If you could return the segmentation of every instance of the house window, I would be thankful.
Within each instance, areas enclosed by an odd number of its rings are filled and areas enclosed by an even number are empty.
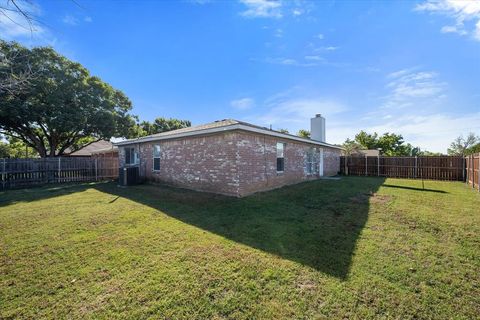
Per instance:
[[[139,162],[138,154],[133,147],[126,147],[125,150],[125,164],[127,165],[131,165],[138,164]]]
[[[286,144],[278,142],[280,143],[277,143],[277,172],[284,172],[284,167],[285,163],[284,158],[284,153],[285,145]]]
[[[311,146],[307,152],[306,165],[306,173],[310,175],[315,173],[315,155],[316,149],[315,149],[312,147]]]
[[[154,145],[153,148],[153,170],[155,171],[159,171],[160,169],[160,155],[161,151],[160,149],[160,145]]]

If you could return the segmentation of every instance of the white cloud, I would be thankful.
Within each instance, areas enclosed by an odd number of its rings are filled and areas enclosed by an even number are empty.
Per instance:
[[[239,0],[240,3],[246,6],[246,10],[242,11],[240,14],[245,17],[250,18],[275,18],[292,17],[297,18],[309,14],[315,6],[313,2],[311,2],[300,0],[296,1],[276,0]]]
[[[241,110],[245,110],[250,109],[255,106],[255,101],[251,98],[250,98],[246,97],[248,98],[243,98],[231,101],[230,105],[236,109]]]
[[[441,32],[446,33],[456,33],[462,35],[472,34],[473,38],[480,41],[480,1],[476,0],[442,0],[432,1],[430,0],[419,4],[415,8],[416,11],[422,11],[441,14],[455,20],[455,25],[453,26],[449,25],[442,27]],[[466,21],[474,21],[475,25],[473,30],[467,30]]]
[[[417,71],[418,68],[408,68],[391,73],[386,77],[389,81],[386,87],[389,91],[389,93],[385,98],[384,108],[401,108],[409,106],[415,103],[423,103],[425,99],[428,99],[430,104],[436,99],[441,98],[445,91],[448,84],[439,80],[439,76],[436,72],[428,71]]]
[[[468,113],[449,112],[445,110],[451,110],[446,92],[448,88],[447,84],[440,80],[440,76],[437,72],[429,71],[423,71],[418,67],[413,67],[391,73],[386,76],[386,85],[387,95],[383,97],[379,107],[371,109],[372,111],[358,115],[358,119],[339,119],[329,122],[327,134],[331,143],[340,143],[347,138],[351,138],[361,130],[382,134],[386,132],[392,132],[403,135],[405,141],[424,149],[437,152],[446,152],[447,147],[454,138],[467,132],[480,130],[480,112]]]
[[[397,78],[412,72],[413,71],[419,68],[415,67],[411,67],[413,68],[408,68],[399,70],[391,73],[387,75],[387,78]]]
[[[335,46],[323,46],[321,47],[313,48],[313,51],[316,52],[335,51],[339,49],[341,47]]]
[[[459,28],[456,26],[444,26],[441,28],[441,32],[444,33],[457,33],[460,35],[466,35],[467,33],[463,28]]]
[[[203,5],[211,3],[211,0],[189,0],[189,2],[200,5]]]
[[[258,118],[262,122],[281,126],[283,125],[296,127],[296,125],[301,124],[308,123],[310,118],[319,113],[327,115],[331,115],[345,111],[346,107],[335,101],[319,97],[307,98],[309,97],[299,97],[295,98],[291,98],[283,100],[277,100],[269,102],[269,111]]]
[[[278,38],[282,38],[283,36],[283,30],[281,28],[277,28],[275,31],[274,36]]]
[[[298,61],[294,59],[288,58],[279,58],[275,59],[275,58],[271,60],[273,62],[271,63],[276,63],[286,65],[299,65]]]
[[[322,57],[318,55],[308,55],[306,56],[305,57],[306,60],[323,61],[326,61],[325,58]]]
[[[248,9],[241,13],[242,16],[250,18],[280,18],[283,16],[281,10],[282,4],[280,1],[268,0],[240,0],[240,2],[244,4]]]
[[[296,8],[292,10],[292,14],[295,16],[299,16],[303,14],[304,12],[305,11],[299,8]]]
[[[324,35],[320,33],[321,34],[316,35],[316,39],[317,38],[321,40],[325,39],[324,38]]]
[[[296,87],[275,95],[258,104],[251,114],[245,116],[243,120],[267,127],[271,125],[275,129],[284,128],[294,133],[301,129],[310,129],[310,118],[319,112],[326,117],[327,133],[327,143],[342,143],[348,138],[352,138],[361,130],[382,134],[386,132],[392,132],[403,135],[405,141],[426,150],[437,152],[445,152],[451,141],[456,137],[471,131],[480,133],[480,112],[462,113],[442,111],[447,109],[433,103],[433,108],[423,108],[421,102],[425,101],[429,103],[433,100],[431,96],[425,98],[424,94],[418,94],[403,96],[404,107],[400,108],[383,109],[379,107],[362,110],[356,106],[347,106],[337,98],[321,96],[304,91],[301,87]],[[416,71],[411,68],[387,75],[387,82],[400,81],[407,78],[413,81],[435,81],[440,76],[433,72]],[[386,86],[390,93],[397,86]],[[439,101],[447,106],[449,102]]]
[[[405,141],[424,150],[446,153],[449,144],[458,136],[470,132],[480,132],[480,113],[461,114],[437,113],[416,115],[415,108],[411,108],[411,112],[404,112],[403,115],[387,115],[383,117],[373,118],[367,122],[361,121],[349,121],[331,122],[327,117],[327,141],[330,143],[342,143],[347,138],[353,138],[355,134],[362,130],[369,132],[376,132],[380,134],[387,132],[392,132],[403,135]]]
[[[251,59],[254,61],[259,61],[271,64],[276,64],[285,66],[302,67],[322,67],[320,66],[330,67],[343,68],[348,67],[348,64],[339,62],[332,62],[319,55],[307,55],[302,58],[296,59],[297,58],[279,57],[273,57],[275,58],[270,57],[263,59]]]
[[[334,51],[339,49],[339,47],[337,46],[328,46],[330,47],[326,47],[325,50],[330,51]]]
[[[399,132],[404,136],[405,140],[416,146],[436,152],[445,152],[451,141],[460,135],[470,131],[474,131],[480,129],[480,113],[475,114],[453,114],[442,113],[438,114],[418,115],[411,114],[400,117],[385,123],[370,127],[370,131],[384,132],[391,131]]]
[[[62,22],[66,24],[71,26],[75,26],[78,25],[78,19],[70,15],[66,15],[62,18]]]
[[[67,14],[62,18],[62,22],[67,25],[72,26],[76,26],[82,23],[89,23],[93,22],[93,20],[90,16],[86,16],[82,18],[78,18],[72,15],[68,14]]]
[[[18,13],[16,8],[10,1],[6,1],[3,5],[5,14],[0,14],[0,35],[7,40],[11,40],[20,38],[31,37],[35,34],[41,34],[45,32],[45,30],[36,19],[41,13],[40,7],[30,2],[23,2],[17,3],[26,14],[32,18],[31,20],[27,20],[21,13]]]
[[[255,109],[256,113],[245,118],[245,120],[268,128],[271,124],[276,129],[283,128],[288,129],[292,134],[301,129],[310,129],[310,119],[319,113],[328,117],[339,114],[347,110],[346,106],[340,102],[333,99],[303,93],[300,87],[296,87],[286,91],[272,96],[268,98],[260,105]]]
[[[476,40],[480,41],[480,19],[476,24],[476,28],[474,32],[474,35],[473,35]]]
[[[263,60],[261,61],[263,61],[270,64],[275,64],[287,66],[302,67],[316,67],[326,63],[326,61],[321,59],[315,60],[317,61],[311,61],[316,59],[315,58],[314,56],[307,56],[304,58],[308,61],[300,61],[296,59],[290,58],[281,57],[273,58],[267,58]]]

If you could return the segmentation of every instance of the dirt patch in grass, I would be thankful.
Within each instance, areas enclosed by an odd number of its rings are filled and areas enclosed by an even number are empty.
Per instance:
[[[317,284],[312,280],[306,279],[298,283],[297,284],[297,288],[301,290],[302,291],[311,291],[317,289]]]
[[[382,195],[377,193],[371,192],[369,193],[362,193],[358,194],[355,196],[350,198],[351,201],[355,203],[361,204],[372,203],[385,204],[392,200],[392,196],[388,195]]]

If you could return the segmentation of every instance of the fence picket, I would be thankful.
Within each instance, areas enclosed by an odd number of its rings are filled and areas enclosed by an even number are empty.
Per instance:
[[[31,158],[27,159],[1,159],[1,186],[2,190],[52,183],[59,183],[85,181],[95,181],[109,179],[116,179],[118,176],[118,157],[79,158],[67,157],[52,158],[36,159]]]
[[[351,156],[347,157],[341,157],[341,164],[340,169],[342,174],[355,175],[381,176],[386,177],[417,179],[446,180],[452,180],[463,181],[465,173],[465,158],[456,156],[433,156],[411,157],[360,157]],[[376,164],[377,167],[376,172],[373,166]],[[475,174],[475,179],[478,177]]]
[[[472,187],[478,189],[480,192],[480,153],[476,153],[478,154],[473,154],[467,157],[466,158],[466,180],[465,178],[466,183],[471,185]]]

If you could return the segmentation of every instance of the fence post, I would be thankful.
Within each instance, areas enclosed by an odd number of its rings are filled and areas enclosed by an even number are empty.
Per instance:
[[[377,176],[380,176],[380,157],[378,154],[377,159]]]
[[[480,153],[478,153],[478,158],[477,173],[478,181],[477,186],[480,193]],[[474,156],[474,160],[475,162],[475,158]]]
[[[369,156],[365,155],[365,176],[369,175],[368,174],[368,157]]]
[[[48,161],[47,159],[49,158],[43,158],[43,162],[44,176],[45,183],[48,183],[49,181],[49,162],[46,161]]]
[[[415,165],[414,178],[417,178],[418,174],[418,158],[419,157],[415,156]]]
[[[95,158],[95,163],[94,161],[95,169],[95,180],[98,181],[98,160],[99,159]]]
[[[344,166],[345,175],[349,176],[348,175],[348,155],[346,155],[344,159],[345,159]]]
[[[471,157],[470,155],[471,160],[472,176],[471,174],[472,180],[472,187],[475,188],[475,159],[472,154]]]
[[[466,165],[465,172],[466,175],[465,180],[466,184],[469,184],[469,179],[470,175],[469,170],[470,172],[470,160],[468,156],[466,156],[464,157]]]
[[[2,190],[5,190],[6,180],[6,160],[7,159],[3,158],[3,162],[2,175]]]
[[[58,160],[58,167],[57,178],[57,182],[60,182],[61,165],[61,157],[59,157]]]

